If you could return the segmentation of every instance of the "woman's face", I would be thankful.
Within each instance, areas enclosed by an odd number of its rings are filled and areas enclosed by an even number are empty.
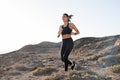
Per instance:
[[[69,18],[65,15],[63,15],[62,18],[63,22],[68,22]]]

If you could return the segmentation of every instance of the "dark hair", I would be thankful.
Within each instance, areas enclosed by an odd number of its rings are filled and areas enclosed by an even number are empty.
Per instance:
[[[70,23],[71,20],[69,19],[71,19],[73,15],[69,15],[66,13],[62,14],[69,18],[68,20]]]

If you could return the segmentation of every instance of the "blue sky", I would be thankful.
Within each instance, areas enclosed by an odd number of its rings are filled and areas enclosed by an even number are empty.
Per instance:
[[[2,53],[12,51],[20,48],[25,45],[30,44],[35,44],[39,43],[43,41],[48,41],[57,42],[61,41],[61,38],[58,39],[56,36],[57,36],[57,32],[59,27],[59,25],[63,24],[62,22],[62,18],[61,18],[63,13],[73,14],[74,16],[72,19],[72,21],[77,27],[80,30],[81,34],[77,36],[73,36],[74,41],[75,40],[79,38],[86,37],[100,37],[112,35],[120,34],[120,0],[0,0],[0,53]]]

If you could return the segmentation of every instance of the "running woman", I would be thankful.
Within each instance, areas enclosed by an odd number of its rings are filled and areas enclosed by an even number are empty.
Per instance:
[[[72,16],[74,15],[69,15],[66,13],[64,13],[62,17],[63,23],[64,24],[59,27],[58,36],[57,37],[59,38],[61,34],[62,36],[62,40],[61,55],[61,60],[64,62],[65,66],[65,71],[68,71],[68,66],[71,66],[72,71],[73,70],[75,66],[75,62],[73,61],[72,63],[68,58],[68,57],[73,48],[74,42],[73,44],[73,40],[71,36],[72,35],[78,35],[80,32],[79,31],[73,23],[71,23],[71,20],[70,22]],[[71,31],[74,30],[74,32]]]

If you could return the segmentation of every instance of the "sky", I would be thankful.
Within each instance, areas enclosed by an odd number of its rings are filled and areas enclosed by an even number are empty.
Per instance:
[[[75,40],[84,37],[101,37],[105,36],[114,35],[120,34],[120,0],[0,0],[0,53],[5,53],[13,51],[19,49],[24,46],[30,44],[37,44],[43,41],[46,41],[57,42],[61,41],[61,38],[57,38],[57,33],[60,25],[63,24],[62,19],[62,14],[64,13],[73,14],[74,16],[71,21],[74,23],[79,30],[81,34],[76,36],[73,36],[73,40]]]

